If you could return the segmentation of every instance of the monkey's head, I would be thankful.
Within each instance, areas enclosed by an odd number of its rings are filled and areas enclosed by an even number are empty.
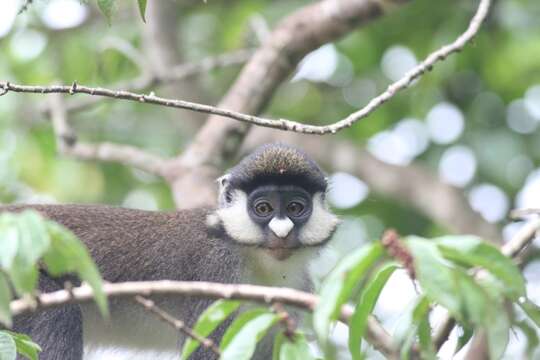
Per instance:
[[[240,244],[260,247],[267,251],[276,259],[283,260],[289,257],[296,248],[320,246],[329,241],[340,220],[328,209],[325,197],[328,185],[326,176],[316,163],[301,150],[282,144],[269,144],[261,147],[245,158],[236,166],[218,180],[220,186],[219,205],[215,215],[228,236]]]

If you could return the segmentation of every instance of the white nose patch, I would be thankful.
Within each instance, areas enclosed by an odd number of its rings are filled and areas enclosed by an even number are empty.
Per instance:
[[[286,237],[294,226],[294,223],[287,217],[280,219],[279,219],[275,217],[270,221],[269,226],[270,228],[275,235],[281,238],[282,238]]]

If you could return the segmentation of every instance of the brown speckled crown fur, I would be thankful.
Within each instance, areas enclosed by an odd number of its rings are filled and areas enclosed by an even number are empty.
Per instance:
[[[312,193],[319,192],[325,192],[327,187],[327,181],[324,173],[317,164],[302,151],[296,148],[280,143],[274,143],[261,146],[250,155],[245,158],[229,172],[231,174],[229,181],[232,188],[239,188],[247,192],[258,186],[266,184],[285,185],[299,185]]]

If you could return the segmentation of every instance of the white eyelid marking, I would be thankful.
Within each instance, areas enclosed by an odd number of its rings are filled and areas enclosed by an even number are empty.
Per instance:
[[[285,238],[290,232],[294,226],[294,223],[287,217],[280,219],[276,217],[275,217],[269,222],[269,227],[275,235],[281,238]]]

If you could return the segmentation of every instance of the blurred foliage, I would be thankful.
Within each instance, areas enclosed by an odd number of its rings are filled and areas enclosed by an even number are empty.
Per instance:
[[[13,332],[6,330],[0,330],[0,359],[5,360],[15,360],[18,354],[27,359],[32,360],[38,360],[39,356],[38,353],[42,351],[39,345],[35,343],[26,335]]]
[[[478,184],[493,184],[503,192],[512,207],[527,178],[540,163],[540,133],[537,118],[531,131],[519,132],[508,126],[509,107],[540,82],[540,2],[532,0],[496,0],[487,22],[469,47],[439,64],[409,89],[398,95],[364,120],[336,136],[364,146],[376,135],[391,129],[403,119],[414,118],[425,123],[431,108],[442,102],[454,103],[464,116],[465,129],[458,138],[447,143],[430,142],[428,147],[415,156],[414,161],[430,168],[437,174],[446,151],[457,144],[472,149],[477,166],[474,176],[462,187],[467,195]],[[362,106],[374,95],[384,90],[391,81],[384,69],[383,59],[397,44],[419,59],[456,37],[467,25],[478,3],[466,0],[444,1],[415,0],[333,44],[338,63],[330,76],[320,81],[297,80],[283,83],[269,103],[265,115],[322,124],[342,118]],[[118,165],[78,161],[57,156],[52,131],[46,114],[42,110],[47,96],[10,93],[0,98],[0,202],[34,202],[49,201],[118,204],[135,207],[169,209],[174,207],[169,188],[162,180],[143,172]],[[103,0],[82,2],[86,15],[78,25],[54,29],[43,16],[54,1],[35,0],[16,20],[10,31],[0,35],[0,79],[27,84],[70,83],[75,80],[82,84],[110,87],[137,76],[140,70],[128,57],[106,44],[109,39],[119,39],[141,49],[145,1],[116,1],[112,22],[100,13],[98,6],[107,13],[114,1]],[[195,1],[178,1],[178,27],[180,59],[186,62],[257,44],[249,24],[253,15],[261,15],[272,28],[285,16],[310,1],[227,0]],[[200,123],[194,114],[129,102],[107,100],[70,116],[81,139],[88,141],[111,141],[135,145],[164,156],[175,156],[189,142]],[[364,233],[360,237],[356,228],[340,230],[334,246],[338,251],[337,259],[360,244],[378,237],[385,227],[393,227],[403,234],[412,233],[427,237],[438,236],[448,231],[406,204],[371,192],[365,201],[340,212],[350,225],[361,223]],[[237,66],[207,72],[185,83],[189,93],[197,93],[197,102],[215,104],[223,96],[239,71]],[[492,285],[468,282],[471,296],[495,298],[491,312],[500,305],[499,287],[484,291]],[[427,290],[429,301],[453,301],[468,305],[453,309],[456,315],[476,302],[459,297]],[[418,302],[411,324],[422,340],[426,336],[423,302]],[[378,287],[385,277],[375,275],[368,280],[368,299],[376,300]],[[336,313],[329,306],[319,319],[319,331],[323,332]],[[536,339],[527,322],[516,324],[533,344]],[[464,324],[464,340],[471,327],[486,326],[480,321]],[[461,268],[445,270],[452,278],[465,276]],[[273,321],[268,314],[262,314],[262,330]],[[427,252],[440,254],[448,256],[448,249],[438,247]],[[339,302],[351,295],[342,289],[334,301]],[[503,225],[508,206],[495,221]],[[282,350],[286,355],[304,347],[300,337],[298,349]],[[158,88],[152,90],[161,95],[167,92]],[[0,3],[0,15],[8,4]],[[365,317],[359,313],[359,323]]]
[[[38,284],[39,268],[45,269],[51,276],[58,277],[69,274],[76,274],[81,281],[85,281],[92,287],[99,309],[103,315],[108,314],[107,305],[107,300],[103,292],[101,278],[97,268],[83,244],[69,230],[58,224],[45,219],[34,210],[26,210],[18,214],[14,214],[5,212],[0,215],[0,247],[2,251],[0,255],[0,324],[11,326],[11,315],[9,309],[9,303],[15,294],[19,298],[25,296],[31,296]]]
[[[452,102],[464,113],[466,130],[451,144],[431,144],[416,160],[438,171],[439,160],[449,145],[464,144],[474,150],[478,165],[474,179],[466,186],[465,192],[476,184],[487,183],[496,185],[506,193],[511,202],[523,185],[526,176],[540,161],[540,131],[519,135],[506,125],[505,106],[524,95],[528,88],[540,82],[540,25],[533,20],[540,15],[540,6],[536,1],[497,1],[487,23],[470,47],[439,65],[416,84],[352,128],[338,135],[363,145],[372,136],[406,118],[424,119],[431,108],[441,101]],[[41,110],[46,97],[8,94],[0,103],[0,201],[54,200],[61,202],[90,202],[122,204],[134,193],[133,206],[167,209],[173,208],[170,191],[162,180],[118,165],[76,161],[56,156],[55,144],[47,117]],[[335,44],[339,60],[333,76],[327,81],[313,82],[304,80],[283,83],[266,111],[269,116],[321,123],[342,118],[366,102],[368,97],[351,106],[344,98],[345,89],[355,81],[370,81],[378,92],[383,91],[390,81],[381,69],[381,60],[389,48],[396,45],[404,46],[420,59],[439,46],[451,40],[466,27],[477,4],[467,1],[442,1],[435,6],[429,0],[417,0],[356,31]],[[12,30],[0,39],[0,78],[20,83],[45,84],[57,81],[109,86],[137,75],[140,69],[121,53],[104,45],[109,38],[120,38],[138,47],[142,44],[140,28],[144,25],[136,3],[115,2],[114,22],[107,26],[107,19],[93,7],[98,3],[86,2],[87,17],[78,27],[52,30],[42,18],[48,1],[35,1],[16,20]],[[182,149],[198,125],[189,120],[191,114],[122,101],[104,101],[97,105],[73,114],[71,118],[82,139],[93,141],[106,140],[132,144],[166,156],[172,156]],[[256,43],[249,29],[250,17],[259,13],[271,26],[307,1],[258,1],[246,0],[197,2],[179,6],[180,57],[185,61],[196,61],[204,57]],[[377,194],[370,194],[368,200],[350,209],[342,211],[343,215],[373,214],[385,224],[395,227],[401,232],[428,235],[440,234],[445,231],[404,204],[398,204]],[[238,71],[237,66],[201,74],[196,80],[200,103],[214,103],[225,93]],[[24,37],[30,30],[45,38],[45,47],[33,56],[24,56]],[[510,174],[507,165],[518,156],[523,156],[525,169],[517,168]],[[353,68],[347,79],[340,79],[348,66]],[[99,1],[100,6],[108,6],[109,1]]]
[[[17,298],[33,299],[38,283],[39,271],[45,269],[51,276],[58,277],[76,274],[80,280],[84,281],[90,285],[95,296],[95,300],[102,315],[107,317],[108,311],[107,299],[102,288],[102,280],[97,268],[83,244],[69,230],[58,224],[45,219],[34,210],[26,210],[18,214],[5,212],[0,215],[0,278],[0,360],[15,360],[17,353],[31,360],[36,360],[41,349],[39,345],[34,343],[27,335],[4,330],[6,326],[10,328],[12,324],[12,316],[10,308],[11,300]]]
[[[529,336],[528,342],[534,346],[538,344],[537,330],[540,308],[526,300],[525,282],[517,266],[494,246],[475,237],[467,236],[450,236],[428,239],[412,236],[405,239],[403,243],[414,258],[414,270],[408,269],[419,283],[419,292],[415,299],[415,305],[408,317],[406,337],[399,339],[394,333],[394,342],[400,345],[402,359],[409,359],[409,353],[416,343],[421,359],[436,359],[436,351],[432,337],[434,330],[429,320],[430,311],[436,305],[442,305],[465,330],[465,342],[469,340],[473,329],[475,333],[481,331],[487,335],[490,359],[501,359],[508,344],[512,326],[510,307],[530,306],[526,312],[529,319],[516,322]],[[384,249],[380,243],[361,247],[344,258],[324,280],[319,291],[319,300],[314,310],[313,322],[308,331],[316,333],[319,347],[324,354],[323,359],[335,359],[334,350],[330,335],[331,325],[341,317],[342,305],[352,302],[355,307],[349,322],[349,332],[348,343],[350,355],[343,358],[366,359],[366,354],[361,351],[362,339],[366,334],[368,318],[373,311],[383,288],[387,286],[391,274],[401,267],[386,257]],[[256,307],[240,314],[227,329],[220,343],[221,359],[250,359],[257,344],[273,325],[278,327],[278,335],[274,338],[273,359],[277,360],[314,358],[302,333],[279,325],[278,315],[263,307]],[[238,307],[238,302],[218,300],[201,315],[195,326],[199,333],[209,334]],[[193,339],[185,343],[182,359],[186,359],[200,344]],[[351,295],[356,292],[361,293],[358,298]]]

